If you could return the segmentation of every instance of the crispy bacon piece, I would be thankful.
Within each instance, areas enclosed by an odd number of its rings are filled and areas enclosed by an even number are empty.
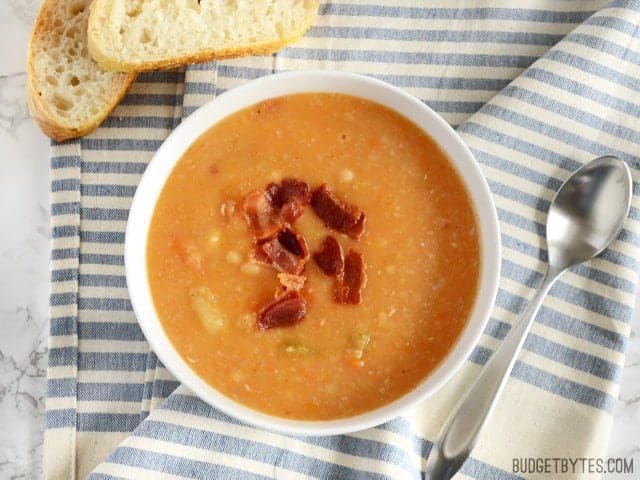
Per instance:
[[[273,266],[280,272],[298,275],[302,272],[309,257],[308,247],[303,236],[298,234],[290,229],[285,229],[280,231],[272,238],[258,245],[258,248],[264,252]],[[260,258],[259,253],[254,256]]]
[[[289,198],[284,204],[280,210],[280,218],[285,224],[292,225],[297,219],[301,217],[304,212],[304,207],[302,203],[299,199],[295,198]]]
[[[296,275],[285,273],[278,273],[277,277],[282,287],[284,287],[284,292],[293,291],[299,291],[303,288],[306,281],[306,277],[301,275]],[[276,298],[280,296],[277,291]]]
[[[262,240],[271,237],[279,231],[281,227],[280,223],[276,220],[277,216],[274,209],[267,199],[264,192],[256,189],[245,196],[243,202],[243,212],[248,225],[257,240]]]
[[[276,198],[278,197],[280,188],[278,184],[272,182],[267,185],[267,187],[265,190],[265,197],[272,207],[277,208],[276,203]]]
[[[254,190],[244,197],[243,208],[244,215],[250,229],[258,241],[271,237],[285,226],[291,225],[303,214],[304,208],[310,201],[310,192],[308,184],[296,179],[284,179],[280,185],[271,182],[264,191]]]
[[[280,209],[290,200],[293,199],[298,200],[302,206],[307,205],[311,199],[311,195],[309,187],[307,183],[297,179],[287,178],[282,180],[281,184],[279,185],[272,183],[267,186],[268,197],[270,202],[275,208]]]
[[[289,251],[293,253],[297,256],[307,261],[309,257],[308,247],[306,241],[303,236],[290,229],[284,229],[279,232],[277,236],[279,242]]]
[[[281,196],[285,201],[291,198],[295,198],[301,201],[303,205],[309,204],[311,196],[309,185],[305,182],[297,179],[288,178],[281,181]]]
[[[346,304],[352,304],[357,305],[361,303],[362,299],[361,293],[366,284],[366,276],[365,265],[362,254],[354,250],[350,250],[345,258],[344,269],[343,274],[339,277],[334,290],[334,300],[339,303]]]
[[[354,225],[348,229],[347,235],[356,240],[360,239],[364,233],[366,225],[366,215],[362,212],[359,218],[355,225]]]
[[[291,291],[276,299],[262,308],[258,314],[257,319],[258,328],[263,331],[271,328],[291,326],[301,321],[307,313],[307,305],[305,299],[297,291]]]
[[[262,248],[262,244],[258,244],[253,250],[250,254],[250,259],[256,262],[271,265],[271,259]]]
[[[333,236],[326,236],[319,251],[313,254],[313,259],[323,273],[329,276],[338,276],[343,273],[344,263],[344,257],[342,247]]]
[[[329,188],[326,183],[312,192],[310,204],[315,212],[324,222],[327,227],[342,233],[344,233],[357,240],[359,240],[364,232],[365,226],[365,214],[356,207],[348,204],[340,200]]]

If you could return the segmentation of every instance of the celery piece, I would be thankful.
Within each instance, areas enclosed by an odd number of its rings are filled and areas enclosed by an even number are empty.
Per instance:
[[[370,336],[363,333],[356,336],[353,340],[353,348],[348,349],[348,353],[354,357],[360,359],[364,356],[364,352],[370,341]]]

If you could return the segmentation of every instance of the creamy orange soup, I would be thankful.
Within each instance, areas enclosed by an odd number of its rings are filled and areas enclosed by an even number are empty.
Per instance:
[[[409,120],[376,103],[344,95],[319,93],[287,96],[263,102],[229,116],[202,135],[182,157],[168,179],[154,211],[147,246],[149,280],[155,306],[168,337],[193,370],[216,389],[244,405],[269,414],[296,419],[336,419],[375,409],[409,392],[443,360],[461,334],[474,302],[480,269],[478,233],[473,208],[461,180],[437,144]],[[307,314],[297,325],[261,330],[257,327],[257,313],[273,299],[278,283],[275,268],[253,260],[254,239],[241,212],[242,200],[248,193],[288,177],[306,181],[313,190],[326,182],[339,198],[366,213],[366,230],[359,241],[329,229],[308,205],[294,227],[306,240],[310,254],[316,253],[326,235],[334,236],[346,253],[350,248],[362,253],[367,279],[358,305],[336,303],[333,297],[336,280],[322,273],[312,258],[303,268],[306,279],[302,293],[307,303]]]

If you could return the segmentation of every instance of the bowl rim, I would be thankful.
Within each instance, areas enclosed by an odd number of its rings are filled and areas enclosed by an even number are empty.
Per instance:
[[[402,89],[372,77],[347,72],[312,70],[311,71],[279,73],[259,78],[224,92],[197,109],[170,133],[154,155],[140,181],[132,201],[126,228],[124,249],[126,280],[133,310],[150,347],[172,375],[202,400],[226,414],[254,426],[281,433],[319,436],[341,434],[363,430],[391,420],[438,391],[463,365],[483,333],[496,297],[500,275],[501,255],[499,223],[492,194],[477,162],[459,135],[432,109]],[[481,270],[475,302],[462,333],[440,364],[412,390],[390,403],[358,415],[330,420],[296,420],[270,415],[248,407],[224,395],[197,375],[175,349],[168,338],[156,312],[148,282],[146,255],[148,229],[157,200],[171,172],[186,150],[194,141],[221,119],[260,101],[285,95],[314,92],[321,93],[343,93],[377,102],[405,116],[436,141],[446,155],[463,182],[473,205],[480,234]]]

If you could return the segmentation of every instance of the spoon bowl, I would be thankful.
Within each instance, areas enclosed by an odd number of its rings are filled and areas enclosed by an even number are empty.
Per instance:
[[[594,160],[575,172],[561,187],[550,207],[547,220],[546,234],[548,247],[549,264],[562,271],[573,265],[585,262],[601,253],[619,233],[630,209],[632,183],[629,168],[625,163],[612,156],[604,156]]]

